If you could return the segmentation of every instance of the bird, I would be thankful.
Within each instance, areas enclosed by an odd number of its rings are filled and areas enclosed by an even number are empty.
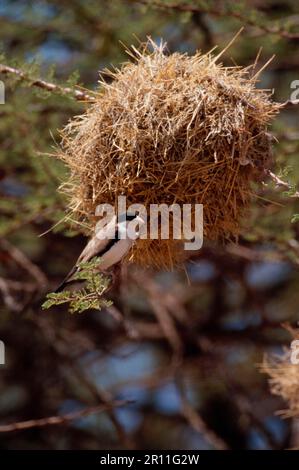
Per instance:
[[[95,233],[81,253],[73,267],[61,283],[54,292],[58,293],[74,284],[78,284],[78,280],[74,278],[81,268],[81,264],[90,261],[96,257],[100,257],[100,262],[98,267],[96,268],[97,272],[104,272],[118,264],[128,252],[133,245],[135,240],[139,238],[142,226],[145,222],[144,216],[127,212],[119,216],[118,221],[115,214],[107,224],[102,227],[99,231]],[[133,221],[138,223],[138,230],[131,231],[129,224]]]

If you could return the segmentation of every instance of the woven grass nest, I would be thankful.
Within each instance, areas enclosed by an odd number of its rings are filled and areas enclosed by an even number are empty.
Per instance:
[[[105,203],[116,204],[118,195],[126,195],[128,203],[142,203],[147,207],[152,203],[178,203],[203,204],[204,220],[204,238],[210,240],[225,240],[237,237],[240,230],[240,222],[252,197],[252,182],[261,180],[271,160],[271,137],[267,128],[270,121],[278,111],[279,105],[271,101],[269,92],[255,88],[257,80],[250,67],[224,67],[212,53],[189,55],[179,53],[167,54],[164,48],[150,43],[138,50],[133,49],[133,61],[126,63],[118,70],[108,72],[110,80],[101,78],[99,91],[85,113],[72,119],[62,132],[62,150],[58,156],[70,167],[70,178],[61,188],[70,198],[70,209],[77,220],[86,221],[92,226],[96,224],[95,209],[98,204]],[[188,254],[183,248],[182,240],[138,240],[126,260],[145,266],[169,268],[180,264]]]

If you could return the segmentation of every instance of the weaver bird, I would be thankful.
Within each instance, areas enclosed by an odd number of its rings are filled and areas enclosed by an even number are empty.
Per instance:
[[[84,263],[90,261],[97,256],[101,258],[99,265],[96,269],[97,272],[105,272],[110,268],[118,264],[128,252],[133,245],[136,239],[140,237],[141,228],[144,224],[145,220],[143,216],[134,214],[127,213],[120,216],[118,221],[114,214],[111,220],[98,231],[94,235],[87,244],[81,253],[74,266],[62,282],[54,292],[61,292],[64,288],[74,284],[78,284],[77,280],[73,278],[80,270],[80,263]],[[80,280],[79,284],[83,283]]]

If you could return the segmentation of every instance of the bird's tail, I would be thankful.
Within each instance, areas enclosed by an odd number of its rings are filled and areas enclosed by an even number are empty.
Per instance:
[[[77,271],[78,267],[75,265],[67,275],[64,279],[58,286],[55,290],[54,293],[58,293],[62,291],[63,291],[66,286],[71,280],[71,278],[76,271]]]

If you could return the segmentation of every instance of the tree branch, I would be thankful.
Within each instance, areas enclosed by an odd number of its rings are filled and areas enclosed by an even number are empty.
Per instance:
[[[0,248],[7,252],[11,259],[13,259],[17,264],[31,275],[35,280],[38,286],[42,288],[48,285],[48,280],[46,276],[40,268],[35,264],[18,248],[10,243],[6,239],[0,238]]]
[[[213,16],[220,17],[231,17],[236,19],[247,25],[257,28],[265,33],[270,34],[278,35],[283,38],[291,40],[299,40],[299,33],[292,33],[282,29],[260,24],[255,23],[255,21],[248,16],[238,11],[226,11],[219,8],[211,7],[212,6],[206,7],[194,6],[190,4],[170,3],[163,3],[158,1],[146,0],[132,0],[133,2],[152,7],[160,9],[169,10],[174,10],[179,12],[196,13],[205,13]]]
[[[23,421],[5,425],[0,425],[0,433],[6,432],[10,432],[32,428],[42,427],[50,425],[58,425],[65,424],[76,419],[88,416],[92,414],[101,413],[119,407],[124,406],[130,402],[124,400],[122,401],[117,401],[113,403],[109,404],[105,404],[98,406],[90,407],[77,411],[60,416],[53,416],[45,418]]]
[[[299,99],[295,100],[288,100],[283,103],[282,106],[287,109],[292,108],[296,106],[299,106]]]
[[[265,172],[273,181],[276,185],[284,188],[290,191],[292,190],[292,188],[290,184],[282,180],[274,173],[269,170]],[[299,197],[299,191],[295,191],[290,197]]]
[[[213,430],[209,428],[205,422],[199,414],[196,409],[194,409],[187,399],[185,388],[182,376],[182,371],[180,370],[176,378],[176,383],[178,392],[180,396],[181,402],[181,410],[182,414],[191,427],[197,432],[202,435],[203,435],[207,442],[209,442],[215,449],[220,450],[227,450],[228,446],[224,440],[216,434]]]
[[[95,102],[95,97],[87,92],[69,87],[65,87],[40,79],[33,79],[29,76],[23,71],[19,69],[2,64],[0,64],[0,74],[10,75],[14,75],[25,81],[29,82],[31,86],[34,86],[45,90],[51,92],[64,94],[68,95],[72,95],[78,101]],[[299,105],[299,99],[297,100],[288,100],[283,103],[281,103],[282,107],[288,109]],[[147,4],[147,0],[132,0],[137,2]],[[165,6],[166,7],[168,5],[161,5],[161,8]],[[187,5],[185,6],[189,8],[191,6]]]
[[[33,79],[29,76],[23,71],[19,69],[2,64],[0,64],[0,73],[8,75],[11,74],[16,76],[23,80],[30,82],[32,86],[35,86],[42,89],[52,92],[70,95],[73,95],[77,101],[85,101],[92,102],[95,98],[87,92],[69,87],[63,87],[59,85],[48,82],[41,79]]]

